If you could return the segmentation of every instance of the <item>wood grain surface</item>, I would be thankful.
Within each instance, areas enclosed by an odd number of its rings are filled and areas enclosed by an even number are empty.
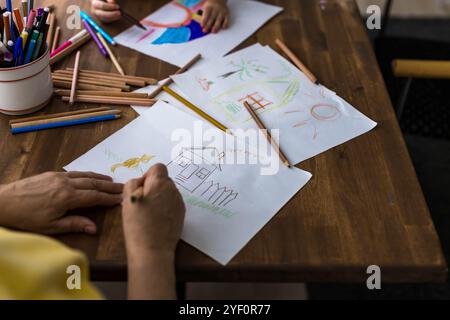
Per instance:
[[[312,173],[314,177],[227,266],[223,267],[187,244],[181,242],[177,255],[177,271],[179,281],[304,282],[358,282],[367,280],[366,268],[373,264],[381,266],[383,282],[440,282],[446,280],[447,268],[434,227],[373,52],[354,0],[328,0],[323,8],[317,0],[273,0],[265,2],[283,6],[285,11],[267,24],[238,48],[242,48],[258,41],[276,48],[275,40],[278,36],[297,54],[322,83],[337,93],[379,124],[373,131],[303,163],[299,167]],[[51,170],[58,171],[138,116],[131,108],[117,107],[125,110],[121,120],[12,136],[8,129],[8,122],[12,117],[0,115],[0,184]],[[119,207],[113,209],[97,208],[77,212],[91,217],[99,224],[99,234],[95,237],[83,235],[67,235],[58,238],[69,245],[85,252],[90,259],[93,280],[123,280],[126,276],[126,260]],[[161,61],[120,46],[113,48],[127,74],[162,79],[175,72],[177,68]],[[115,72],[114,66],[100,55],[93,41],[83,47],[80,68]],[[66,28],[65,14],[67,6],[77,4],[88,11],[89,1],[73,0],[48,0],[39,3],[56,5],[57,24],[61,27],[61,39],[66,39],[78,31]],[[120,1],[128,12],[140,19],[164,4],[164,0]],[[79,108],[83,103],[71,107],[55,98],[40,114],[69,111]],[[125,21],[104,28],[115,35],[129,26]],[[73,66],[74,58],[73,54],[54,66],[54,70]]]

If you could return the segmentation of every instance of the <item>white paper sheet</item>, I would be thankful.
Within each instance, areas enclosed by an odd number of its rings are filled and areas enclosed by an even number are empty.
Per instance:
[[[247,100],[257,112],[268,129],[280,129],[280,146],[291,162],[297,164],[369,131],[374,128],[376,124],[326,87],[314,84],[294,66],[270,48],[257,44],[222,58],[213,59],[199,67],[172,77],[179,88],[189,95],[189,99],[211,116],[231,129],[244,128],[257,128],[243,104]]]
[[[179,101],[167,93],[163,91],[158,95],[157,99],[170,104],[172,106],[180,110],[197,118],[200,118],[197,114],[192,111]],[[133,92],[140,93],[144,93],[151,94],[154,90],[158,88],[158,85],[151,85],[146,87],[139,89]],[[140,115],[145,112],[149,110],[149,107],[135,106],[131,107]],[[180,88],[174,84],[171,84],[170,87],[171,89],[176,91],[181,96],[188,99],[188,96],[182,92]],[[162,79],[161,83],[165,81]]]
[[[187,212],[182,239],[224,265],[228,263],[247,243],[311,178],[310,173],[297,169],[289,169],[283,166],[275,176],[261,176],[261,165],[245,165],[229,164],[213,161],[219,155],[249,151],[249,155],[254,151],[238,141],[233,148],[217,146],[213,148],[208,145],[192,143],[189,148],[183,148],[171,155],[178,142],[172,140],[172,133],[185,129],[185,138],[193,132],[196,125],[201,125],[206,129],[210,129],[223,135],[221,131],[184,113],[161,101],[124,128],[108,138],[81,157],[64,168],[69,171],[92,171],[112,176],[116,182],[125,182],[132,178],[139,177],[157,162],[167,164],[171,178],[175,181],[186,202]],[[193,164],[192,160],[204,159]]]
[[[275,15],[282,11],[282,8],[250,0],[228,0],[231,18],[229,28],[216,34],[204,34],[199,27],[200,17],[196,14],[202,7],[204,0],[177,0],[166,5],[147,17],[141,22],[149,29],[146,31],[134,26],[115,37],[116,42],[122,45],[181,67],[199,53],[205,58],[212,58],[221,57],[229,52],[250,36]]]

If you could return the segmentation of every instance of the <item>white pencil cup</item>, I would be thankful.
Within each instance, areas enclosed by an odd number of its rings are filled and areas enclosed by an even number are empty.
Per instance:
[[[44,107],[51,100],[53,93],[53,86],[50,67],[49,63],[50,59],[50,53],[48,47],[42,56],[28,64],[16,67],[8,68],[0,68],[0,113],[11,115],[22,115],[34,112]]]

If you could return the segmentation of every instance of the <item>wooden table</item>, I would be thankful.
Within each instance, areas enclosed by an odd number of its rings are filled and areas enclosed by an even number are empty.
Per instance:
[[[446,279],[447,270],[440,244],[374,55],[356,6],[352,0],[336,1],[328,0],[322,9],[317,0],[273,0],[268,2],[283,6],[287,9],[239,47],[243,48],[258,41],[274,46],[275,37],[280,37],[291,46],[323,83],[380,124],[373,131],[303,163],[299,167],[312,173],[315,177],[225,268],[185,243],[180,244],[177,256],[178,279],[182,281],[303,282],[361,282],[367,279],[366,268],[373,264],[381,266],[383,282],[440,282]],[[136,115],[133,110],[127,108],[124,118],[118,121],[12,136],[8,131],[7,116],[0,116],[1,131],[0,148],[0,182],[4,183],[51,170],[59,170],[134,119]],[[78,212],[94,218],[99,226],[99,236],[73,235],[59,237],[66,243],[85,252],[91,261],[93,279],[99,280],[120,280],[126,278],[126,263],[120,213],[120,208],[111,209],[97,208]],[[174,66],[122,47],[116,47],[116,51],[127,73],[163,79],[177,70]],[[111,63],[100,56],[93,42],[82,48],[82,68],[113,71]],[[64,16],[67,5],[77,3],[88,10],[88,1],[50,0],[43,4],[56,4],[59,24],[63,29],[62,39],[66,39],[77,31],[65,30]],[[165,1],[126,1],[126,10],[140,18],[162,5]],[[44,113],[69,110],[68,106],[55,98]],[[106,27],[113,35],[126,28],[126,22]],[[74,65],[72,56],[55,67],[60,68]]]

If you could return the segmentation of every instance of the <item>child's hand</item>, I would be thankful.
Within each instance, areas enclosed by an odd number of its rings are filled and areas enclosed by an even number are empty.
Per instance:
[[[120,6],[115,3],[115,0],[106,0],[106,2],[101,0],[91,0],[91,9],[94,14],[103,22],[113,22],[119,20],[121,17],[121,13],[119,10]]]
[[[216,33],[222,29],[227,28],[229,23],[229,10],[227,4],[227,0],[207,0],[203,8],[204,12],[203,13],[203,18],[202,22],[203,32],[210,32]]]

